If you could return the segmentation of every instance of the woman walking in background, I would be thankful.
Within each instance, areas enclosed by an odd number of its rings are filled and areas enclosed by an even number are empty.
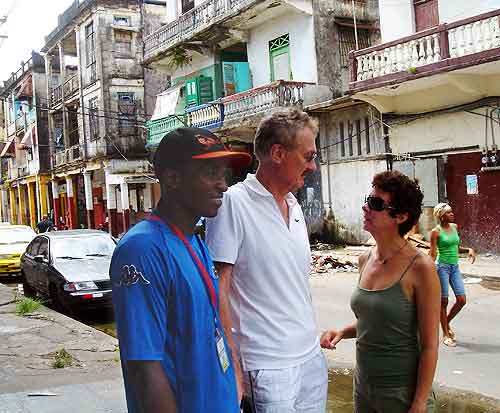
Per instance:
[[[439,203],[434,209],[434,215],[438,220],[441,223],[431,231],[431,246],[430,255],[437,264],[437,270],[441,285],[441,308],[440,319],[443,332],[443,343],[448,346],[455,347],[456,343],[455,334],[450,325],[451,320],[459,313],[466,303],[466,299],[464,283],[458,265],[458,258],[459,252],[467,252],[472,263],[474,263],[476,255],[474,249],[460,247],[459,242],[458,228],[454,221],[454,216],[451,206],[445,203]],[[449,292],[449,284],[451,286],[456,298],[456,300],[449,313],[447,312]]]
[[[321,336],[322,348],[333,349],[341,339],[356,338],[356,367],[354,377],[354,400],[356,413],[419,413],[435,411],[435,396],[431,389],[438,356],[439,330],[439,308],[440,304],[439,285],[435,267],[431,259],[409,244],[404,237],[419,220],[423,196],[417,184],[405,175],[398,172],[387,171],[375,175],[372,184],[372,190],[362,207],[364,218],[363,228],[371,234],[376,241],[376,247],[359,257],[360,278],[351,299],[351,307],[357,319],[355,323],[342,329],[326,331]]]

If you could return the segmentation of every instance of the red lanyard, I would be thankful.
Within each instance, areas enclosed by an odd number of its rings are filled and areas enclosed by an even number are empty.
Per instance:
[[[218,306],[218,301],[214,286],[210,277],[206,269],[198,257],[190,244],[187,240],[182,232],[175,225],[164,222],[161,218],[156,215],[151,215],[149,219],[162,222],[168,225],[173,232],[184,244],[188,250],[194,262],[198,268],[200,274],[209,293],[210,301],[216,314]]]

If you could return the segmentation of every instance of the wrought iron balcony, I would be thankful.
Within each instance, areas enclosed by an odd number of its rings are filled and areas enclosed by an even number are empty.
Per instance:
[[[52,89],[51,96],[51,105],[54,106],[61,102],[62,100],[62,89],[61,85],[59,85]]]
[[[74,75],[64,82],[63,89],[65,99],[66,99],[71,96],[77,92],[78,92],[80,86],[79,83],[78,75],[76,74]]]
[[[200,32],[217,23],[221,22],[229,16],[238,14],[238,12],[262,0],[208,0],[180,16],[175,20],[163,26],[154,32],[145,37],[144,61],[148,61],[158,54],[167,50],[176,44],[191,37],[195,34]]]
[[[65,149],[58,151],[53,154],[53,167],[56,167],[70,163],[81,159],[81,152],[78,144]]]
[[[356,92],[405,81],[446,71],[455,70],[496,60],[500,60],[500,9],[452,23],[440,25],[404,38],[365,49],[350,52],[349,56],[350,80],[350,88],[352,92]]]

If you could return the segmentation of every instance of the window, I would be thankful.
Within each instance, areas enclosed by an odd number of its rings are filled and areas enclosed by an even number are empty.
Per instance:
[[[120,136],[134,136],[137,134],[136,121],[136,107],[135,94],[128,92],[119,92],[118,95],[118,122],[119,132]]]
[[[289,34],[285,34],[269,42],[270,67],[271,81],[280,80],[292,80],[292,75],[290,65],[290,43]]]
[[[43,255],[47,260],[49,257],[49,252],[48,241],[47,239],[43,237],[41,240],[38,250],[36,254],[37,255]]]
[[[370,154],[371,150],[370,143],[370,134],[369,130],[370,128],[369,119],[367,118],[364,119],[365,126],[365,130],[366,148],[366,154]]]
[[[349,156],[353,156],[353,123],[349,121],[348,122],[348,138],[349,152]]]
[[[356,50],[356,39],[355,35],[354,28],[349,26],[338,26],[339,30],[339,42],[340,62],[342,66],[348,66],[348,55],[351,50]],[[361,29],[357,28],[358,44],[358,49],[363,49],[371,46],[370,35],[370,31],[365,29]]]
[[[361,128],[361,120],[359,119],[357,120],[356,121],[356,131],[357,149],[357,153],[358,155],[362,155],[362,147]]]
[[[90,138],[95,140],[99,137],[99,133],[98,110],[98,99],[97,97],[92,99],[89,102],[89,122],[90,134]]]
[[[93,22],[92,22],[85,27],[86,47],[86,60],[87,66],[89,66],[96,61],[95,54],[95,39],[93,26]]]
[[[439,25],[438,0],[414,0],[414,8],[415,22],[416,32],[417,32]]]
[[[194,8],[195,4],[194,5],[194,0],[182,0],[181,5],[183,14]]]
[[[344,132],[344,124],[343,122],[339,122],[340,141],[339,144],[340,144],[341,156],[341,157],[345,157],[345,151]]]
[[[114,25],[119,26],[130,26],[130,19],[129,17],[121,16],[114,16]]]
[[[32,256],[36,255],[36,251],[38,250],[40,242],[40,239],[36,239],[28,246],[26,251],[27,253],[28,254]]]
[[[119,53],[124,54],[130,55],[132,48],[132,33],[127,31],[121,30],[114,30],[115,46],[115,51]]]

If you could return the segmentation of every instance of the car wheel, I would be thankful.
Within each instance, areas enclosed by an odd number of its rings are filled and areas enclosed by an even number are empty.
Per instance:
[[[22,273],[22,277],[23,293],[25,297],[32,298],[36,297],[37,294],[35,289],[29,285],[24,274],[25,273]]]

